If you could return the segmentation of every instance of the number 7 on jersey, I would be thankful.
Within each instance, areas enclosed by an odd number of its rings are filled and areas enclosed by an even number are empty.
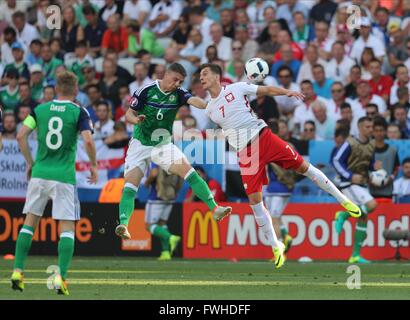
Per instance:
[[[223,117],[224,118],[225,118],[224,107],[225,106],[221,106],[220,108],[219,106],[219,111],[220,109]]]

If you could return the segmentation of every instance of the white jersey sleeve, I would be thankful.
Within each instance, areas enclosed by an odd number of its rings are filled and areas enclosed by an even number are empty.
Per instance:
[[[223,86],[221,91],[218,97],[211,99],[208,104],[206,111],[211,120],[217,124],[223,129],[225,136],[227,136],[229,144],[238,151],[242,149],[259,133],[261,129],[267,126],[265,122],[257,117],[250,106],[248,95],[255,95],[259,86],[251,84],[240,82],[231,85]]]

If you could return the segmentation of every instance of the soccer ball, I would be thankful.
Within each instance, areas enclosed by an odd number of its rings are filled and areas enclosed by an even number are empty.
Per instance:
[[[388,181],[388,176],[387,172],[383,169],[379,169],[379,170],[371,172],[370,175],[370,182],[374,185],[378,187],[382,187],[386,185]]]
[[[269,68],[268,63],[264,60],[260,58],[251,58],[246,62],[245,67],[245,73],[248,79],[252,81],[259,82],[263,81],[263,79],[267,76],[269,72]]]

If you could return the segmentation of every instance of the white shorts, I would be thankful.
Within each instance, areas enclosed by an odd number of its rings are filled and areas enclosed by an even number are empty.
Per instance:
[[[358,185],[351,185],[351,186],[341,189],[342,193],[355,203],[359,205],[362,205],[367,203],[368,202],[373,200],[374,198],[370,193],[369,189]]]
[[[170,214],[171,213],[173,204],[169,202],[163,201],[151,201],[149,200],[146,205],[145,210],[145,222],[148,224],[154,224],[158,222],[159,220],[168,221]]]
[[[80,203],[79,203],[77,191],[74,185],[51,180],[47,180],[38,178],[32,178],[29,182],[27,191],[26,200],[23,210],[23,214],[31,213],[41,217],[47,204],[50,199],[52,200],[52,218],[56,220],[66,220],[75,221],[80,219]]]
[[[265,196],[265,203],[268,210],[272,218],[280,218],[285,208],[289,201],[290,197],[291,196]]]
[[[132,139],[129,146],[125,160],[125,166],[124,175],[127,175],[127,173],[137,167],[144,173],[148,167],[151,160],[156,164],[169,173],[169,169],[172,164],[177,163],[182,163],[182,160],[188,161],[186,157],[181,150],[172,143],[167,144],[159,146],[148,146],[142,145],[138,139]]]

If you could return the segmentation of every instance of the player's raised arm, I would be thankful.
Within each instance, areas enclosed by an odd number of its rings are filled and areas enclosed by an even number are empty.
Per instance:
[[[289,90],[284,88],[271,86],[258,86],[258,88],[256,94],[259,96],[278,96],[285,95],[289,97],[294,97],[298,99],[302,100],[305,98],[303,94],[299,92]]]
[[[205,109],[207,105],[207,102],[206,102],[201,98],[193,96],[192,95],[187,101],[188,104],[193,106],[199,109]]]

